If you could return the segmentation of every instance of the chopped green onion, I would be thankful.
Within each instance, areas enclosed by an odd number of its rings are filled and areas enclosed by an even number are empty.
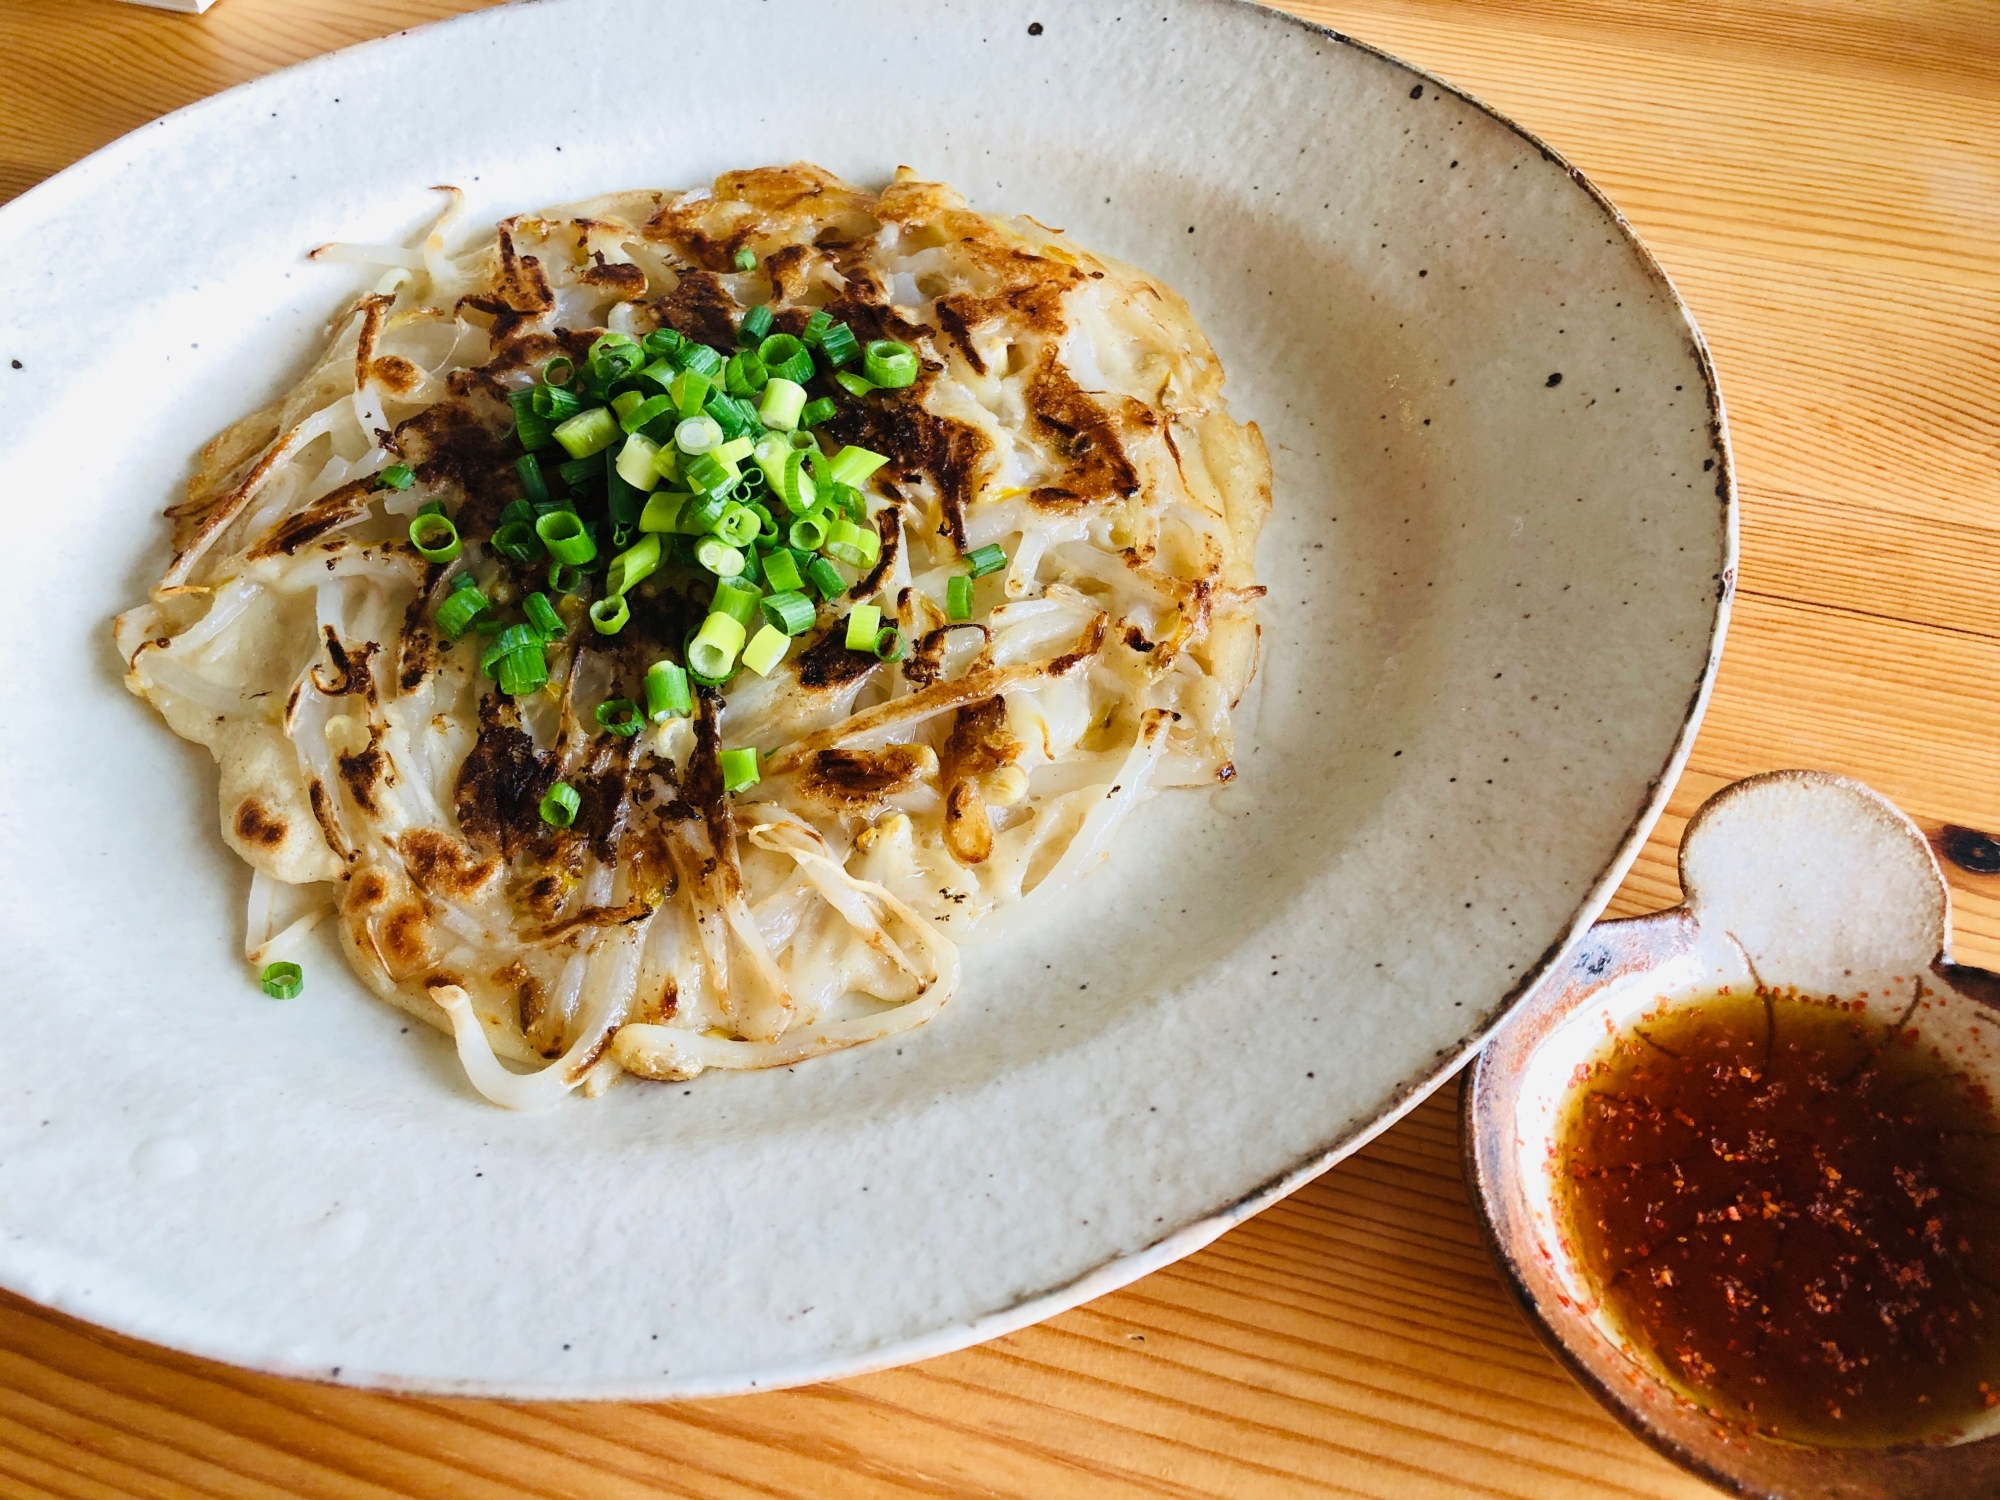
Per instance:
[[[260,976],[261,987],[266,995],[275,999],[289,1000],[296,997],[301,993],[303,985],[303,971],[298,964],[290,962],[274,962],[263,969]]]
[[[399,491],[405,491],[412,487],[415,481],[414,471],[409,465],[398,463],[383,469],[377,477],[381,486]]]
[[[473,582],[465,587],[455,588],[438,607],[434,617],[439,628],[449,640],[456,641],[483,615],[489,611],[490,603]],[[467,573],[458,576],[468,579],[472,576]]]
[[[565,356],[559,355],[547,361],[543,366],[540,378],[543,383],[550,386],[565,386],[573,376],[575,368],[574,362]]]
[[[823,599],[831,600],[846,593],[848,585],[831,563],[823,557],[812,557],[805,570],[807,578],[821,595]]]
[[[531,453],[522,455],[516,462],[516,469],[528,502],[533,503],[547,502],[549,493],[538,459]],[[508,519],[503,511],[503,521]]]
[[[812,626],[816,617],[816,608],[802,593],[795,589],[777,592],[760,600],[761,607],[770,622],[789,636],[796,636]]]
[[[641,348],[648,354],[657,358],[672,358],[680,352],[686,341],[683,335],[669,327],[661,327],[650,332],[641,339]]]
[[[757,257],[754,251],[745,246],[736,251],[733,260],[736,269],[741,272],[748,272],[754,270],[757,265]]]
[[[774,517],[768,508],[761,503],[749,502],[746,506],[757,519],[758,527],[755,539],[760,546],[769,546],[777,543],[780,539],[780,530]],[[762,471],[754,470],[751,472],[761,474]]]
[[[413,514],[414,516],[437,515],[444,515],[444,506],[442,500],[432,499],[422,503]]]
[[[632,427],[625,427],[625,418],[643,404],[647,398],[640,391],[628,390],[613,397],[609,404],[624,431],[630,432],[643,423],[636,424]]]
[[[705,374],[690,370],[685,370],[670,383],[669,392],[674,401],[676,410],[683,422],[699,418],[712,389],[712,384]],[[720,431],[718,427],[716,440],[720,442]]]
[[[587,611],[592,624],[598,634],[611,635],[619,633],[630,620],[630,605],[622,594],[613,594],[593,602]]]
[[[650,493],[661,480],[655,464],[660,451],[659,446],[640,433],[635,432],[628,436],[613,465],[613,471],[625,484],[642,493]]]
[[[754,434],[760,429],[756,409],[745,400],[718,391],[712,393],[704,410],[719,423],[726,439]]]
[[[575,394],[562,386],[536,386],[531,393],[531,402],[536,415],[557,424],[577,414],[581,408],[581,401]]]
[[[861,353],[859,341],[846,323],[833,323],[823,331],[818,342],[821,353],[832,366],[839,368],[852,362]]]
[[[494,675],[500,662],[516,652],[531,650],[540,654],[544,643],[538,630],[532,625],[518,623],[507,626],[482,648],[479,659],[480,670],[488,675]]]
[[[646,381],[658,387],[663,391],[667,390],[679,373],[678,368],[669,359],[661,358],[641,368],[634,378]]]
[[[605,586],[607,594],[621,596],[654,572],[660,562],[660,543],[657,534],[647,533],[636,543],[613,558],[607,572]]]
[[[540,816],[545,823],[557,828],[566,828],[572,825],[580,804],[580,798],[575,789],[563,782],[557,780],[548,790],[540,804]]]
[[[763,398],[758,408],[758,416],[767,427],[787,431],[797,427],[807,399],[805,389],[790,378],[773,376],[765,388]]]
[[[834,511],[857,523],[865,522],[868,518],[866,500],[860,491],[850,484],[835,482],[830,487],[828,503]]]
[[[619,416],[620,428],[627,434],[637,433],[660,416],[678,410],[672,396],[664,393],[639,400],[639,392],[628,393],[635,398]],[[614,403],[614,408],[627,397],[621,395]]]
[[[881,628],[881,609],[873,604],[855,605],[847,620],[845,644],[849,650],[873,653],[876,647],[876,640]]]
[[[428,512],[414,516],[409,526],[409,540],[421,556],[433,563],[448,562],[458,557],[462,550],[462,543],[454,523],[440,512]]]
[[[745,642],[747,634],[744,625],[726,613],[712,612],[706,618],[687,649],[687,659],[690,669],[706,679],[724,680],[733,671],[737,655]]]
[[[632,372],[645,360],[644,352],[636,340],[622,333],[607,332],[593,343],[587,355],[591,373],[604,383],[608,384]]]
[[[781,377],[801,384],[813,374],[812,356],[799,339],[789,334],[780,333],[765,337],[758,351],[761,360],[773,378]]]
[[[581,412],[556,426],[553,434],[557,442],[575,459],[584,459],[609,447],[619,434],[618,423],[609,409],[598,407]]]
[[[829,478],[834,482],[860,486],[888,461],[886,456],[855,445],[847,445],[830,460]]]
[[[1007,558],[1003,549],[997,544],[989,544],[965,555],[964,559],[971,577],[976,578],[1001,570],[1007,566]]]
[[[768,676],[771,670],[783,660],[790,644],[790,634],[775,626],[766,623],[744,649],[741,657],[742,665],[760,676]]]
[[[755,346],[770,332],[774,315],[768,303],[750,308],[741,321],[738,331],[738,343]]]
[[[826,542],[826,529],[817,514],[808,514],[794,521],[789,527],[788,538],[791,547],[808,552],[816,552]]]
[[[572,594],[577,592],[582,585],[583,575],[580,565],[553,560],[548,575],[548,588],[556,594]]]
[[[450,587],[454,592],[478,588],[478,580],[469,568],[460,571],[452,577]]]
[[[673,717],[684,717],[692,712],[692,699],[685,670],[673,662],[662,660],[652,664],[646,673],[645,686],[648,717],[656,724]]]
[[[575,512],[558,510],[546,513],[536,520],[535,531],[555,561],[581,567],[597,557],[597,545]]]
[[[524,522],[531,525],[537,512],[536,506],[527,499],[516,499],[507,503],[499,514],[497,524],[502,526],[516,522]],[[547,504],[546,491],[541,502]]]
[[[719,760],[725,791],[732,794],[745,790],[760,780],[757,751],[753,746],[722,751]]]
[[[502,658],[495,664],[494,674],[500,691],[506,695],[518,698],[540,690],[549,681],[543,650],[538,646],[513,652]]]
[[[763,389],[769,378],[769,372],[757,351],[746,349],[732,356],[726,363],[724,373],[724,390],[730,395],[744,397],[755,395]]]
[[[684,455],[695,456],[710,453],[724,442],[721,426],[711,416],[697,415],[680,421],[675,430],[674,439],[676,448]]]
[[[581,459],[567,460],[558,465],[558,472],[566,485],[580,487],[593,480],[602,478],[605,472],[605,454],[601,452]],[[574,508],[572,503],[566,508]]]
[[[682,513],[680,531],[697,536],[711,534],[722,515],[731,503],[726,492],[713,492],[692,497]]]
[[[798,592],[804,584],[792,552],[779,548],[769,553],[763,561],[765,579],[775,593]]]
[[[973,613],[973,579],[965,575],[952,575],[947,584],[947,618],[954,621],[970,620]]]
[[[804,514],[813,508],[816,495],[815,483],[807,470],[807,454],[795,450],[789,452],[776,478],[774,488],[786,507],[795,514]]]
[[[602,701],[593,712],[599,726],[618,736],[629,737],[637,735],[644,726],[645,719],[637,703],[628,698],[616,698]]]
[[[712,384],[723,368],[726,359],[723,355],[707,345],[689,341],[678,357],[683,370],[703,376]]]
[[[552,440],[553,425],[534,412],[531,392],[527,391],[510,392],[508,398],[515,416],[515,430],[523,448],[531,452],[547,446]]]
[[[566,636],[566,627],[546,595],[540,591],[530,592],[523,601],[523,611],[529,622],[546,642],[552,642]]]
[[[823,309],[815,309],[810,315],[799,339],[805,346],[812,347],[818,345],[826,332],[833,324],[833,317]]]
[[[718,521],[714,534],[717,539],[731,547],[740,549],[746,547],[756,539],[759,531],[759,524],[756,514],[741,504],[730,504]]]
[[[717,494],[731,489],[741,474],[736,466],[718,459],[713,452],[690,455],[683,463],[684,476],[691,488],[703,494]]]
[[[837,414],[837,406],[830,398],[820,397],[808,402],[799,414],[797,425],[801,428],[813,427],[830,420]]]
[[[864,571],[873,567],[880,556],[880,537],[874,530],[843,519],[836,519],[829,529],[825,550],[834,559]]]
[[[523,563],[538,561],[545,551],[531,523],[523,521],[510,521],[496,529],[488,543],[500,554],[512,561]]]
[[[862,368],[866,378],[881,388],[900,388],[912,385],[916,380],[919,366],[915,352],[908,345],[892,340],[874,340],[866,346]]]
[[[719,461],[733,465],[737,465],[752,455],[755,445],[753,439],[746,435],[731,438],[720,445],[712,452]]]
[[[736,576],[718,580],[710,611],[726,614],[747,630],[758,623],[761,594],[746,578]]]
[[[893,626],[884,626],[878,634],[873,646],[874,653],[880,660],[893,662],[900,659],[904,650],[904,638],[900,629]]]
[[[721,577],[732,577],[740,574],[745,566],[743,552],[714,535],[702,539],[696,546],[696,558],[699,565],[708,571]]]
[[[684,494],[671,492],[658,492],[649,497],[639,519],[639,527],[642,532],[671,533],[677,531],[686,502],[690,497]]]
[[[813,433],[795,430],[784,435],[789,448],[794,451],[808,453],[815,456],[815,469],[817,472],[818,460],[823,459],[817,436]]]
[[[864,378],[849,371],[836,371],[833,377],[836,383],[857,399],[866,396],[875,390],[875,386]]]

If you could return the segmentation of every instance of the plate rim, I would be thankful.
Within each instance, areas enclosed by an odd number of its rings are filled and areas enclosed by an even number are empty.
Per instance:
[[[1427,1069],[1393,1089],[1364,1123],[1340,1131],[1281,1171],[1132,1251],[1108,1258],[1067,1279],[1020,1295],[980,1316],[858,1349],[767,1368],[758,1379],[747,1379],[749,1368],[707,1380],[502,1381],[414,1378],[341,1366],[339,1376],[274,1357],[246,1360],[196,1339],[166,1343],[124,1319],[37,1295],[0,1263],[0,1289],[81,1322],[166,1349],[244,1369],[326,1385],[408,1394],[528,1400],[690,1400],[791,1388],[864,1375],[951,1353],[1009,1334],[1109,1293],[1192,1254],[1358,1152],[1409,1114],[1474,1057],[1530,990],[1559,965],[1602,914],[1664,811],[1686,765],[1713,694],[1731,618],[1740,558],[1739,500],[1735,458],[1725,403],[1712,354],[1693,312],[1654,253],[1603,189],[1540,136],[1460,85],[1371,43],[1258,0],[1170,0],[1178,9],[1244,13],[1246,20],[1279,21],[1309,38],[1328,41],[1388,64],[1426,87],[1438,88],[1501,125],[1558,167],[1590,199],[1650,280],[1661,290],[1687,336],[1707,401],[1706,426],[1720,460],[1714,490],[1724,520],[1721,568],[1702,669],[1669,752],[1608,861],[1589,884],[1557,938],[1464,1034]],[[145,131],[194,118],[245,91],[272,87],[277,79],[304,77],[372,49],[396,45],[409,37],[569,0],[504,0],[496,4],[407,27],[304,59],[195,100],[113,139],[0,205],[0,232],[59,193],[86,187]]]

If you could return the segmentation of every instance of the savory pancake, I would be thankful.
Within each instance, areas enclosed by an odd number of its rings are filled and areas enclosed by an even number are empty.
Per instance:
[[[504,221],[483,243],[445,252],[457,200],[420,247],[325,246],[317,256],[388,267],[299,386],[212,440],[173,518],[175,556],[151,598],[116,621],[130,687],[218,760],[223,838],[254,867],[247,955],[282,960],[329,908],[354,968],[377,993],[453,1033],[472,1083],[494,1102],[526,1108],[631,1072],[656,1079],[783,1064],[920,1025],[945,1003],[959,974],[955,936],[1016,920],[1097,864],[1123,816],[1161,786],[1211,785],[1233,776],[1231,716],[1257,661],[1253,548],[1270,503],[1270,469],[1260,435],[1228,414],[1218,359],[1176,293],[1027,219],[991,219],[905,169],[878,195],[804,164],[731,173],[691,193],[628,192]]]

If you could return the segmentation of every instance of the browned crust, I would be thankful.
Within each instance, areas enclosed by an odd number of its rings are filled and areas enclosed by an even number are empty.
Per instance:
[[[367,747],[355,753],[342,755],[338,758],[339,773],[356,805],[371,816],[379,815],[380,810],[375,800],[376,789],[384,784],[394,785],[388,758],[381,749],[383,734],[382,726],[372,726]]]
[[[881,665],[872,654],[849,651],[845,644],[843,625],[827,631],[796,658],[797,679],[802,687],[817,690],[836,690],[852,684]]]
[[[1067,469],[1061,484],[1036,488],[1030,497],[1037,505],[1065,507],[1130,496],[1138,490],[1138,474],[1127,457],[1112,419],[1070,376],[1052,346],[1044,349],[1026,393],[1032,426],[1066,462]]]
[[[946,793],[944,840],[951,853],[962,865],[982,862],[992,854],[992,832],[983,797],[976,784],[977,778],[1018,760],[1025,747],[1007,732],[1005,700],[998,695],[961,707],[940,756],[940,774]]]
[[[497,857],[476,855],[467,845],[440,829],[421,827],[405,831],[396,842],[412,883],[421,891],[450,899],[467,900],[476,897],[500,874],[501,862]]]
[[[254,561],[295,554],[299,548],[335,529],[365,515],[371,503],[373,479],[363,479],[347,483],[278,522],[250,551],[249,558]]]
[[[274,815],[260,799],[253,796],[244,798],[237,809],[232,826],[237,837],[246,844],[259,845],[267,849],[274,849],[282,845],[288,833],[288,826],[283,819]]]
[[[911,789],[919,783],[928,764],[928,756],[912,745],[894,745],[875,751],[840,749],[823,750],[809,757],[796,774],[795,789],[799,797],[833,812],[861,812],[879,804],[885,798]]]
[[[538,750],[519,722],[514,706],[493,692],[480,702],[481,732],[460,770],[455,789],[455,806],[461,829],[474,850],[496,852],[510,858],[539,840],[545,827],[540,818],[540,802],[557,776],[553,757]]]
[[[681,273],[677,285],[665,296],[655,300],[651,307],[662,323],[689,337],[725,350],[735,347],[737,322],[742,310],[715,273],[703,270],[689,270]]]
[[[604,263],[600,254],[598,262],[578,272],[578,280],[587,285],[617,292],[624,301],[641,297],[647,289],[647,279],[641,267],[628,263]]]
[[[842,444],[856,444],[891,456],[893,468],[908,483],[927,478],[937,489],[945,518],[941,530],[962,551],[967,550],[963,514],[975,496],[982,471],[992,462],[992,446],[985,434],[968,424],[925,411],[918,396],[925,383],[892,393],[881,393],[843,407],[829,425]]]

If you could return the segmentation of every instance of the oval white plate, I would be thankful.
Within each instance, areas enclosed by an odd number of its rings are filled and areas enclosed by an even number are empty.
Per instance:
[[[1670,286],[1612,210],[1554,154],[1424,74],[1287,18],[1223,0],[910,7],[887,0],[778,0],[753,8],[556,0],[488,11],[336,55],[225,94],[130,135],[0,212],[0,480],[13,565],[0,601],[0,874],[11,1038],[0,1097],[0,1284],[130,1334],[253,1366],[364,1384],[549,1396],[717,1393],[819,1378],[937,1353],[1045,1316],[1186,1253],[1325,1167],[1419,1098],[1598,912],[1650,827],[1690,741],[1719,649],[1735,547],[1726,435],[1704,348]],[[617,187],[694,185],[729,167],[805,157],[864,181],[908,162],[992,211],[1025,211],[1157,273],[1186,294],[1230,370],[1234,409],[1264,426],[1277,470],[1261,690],[1244,709],[1238,789],[1163,797],[1134,821],[1076,903],[1018,948],[968,950],[966,988],[939,1020],[909,1039],[769,1074],[633,1086],[541,1116],[509,1117],[471,1096],[445,1042],[364,994],[329,944],[310,955],[303,999],[267,1002],[235,958],[247,871],[219,843],[211,765],[122,691],[105,621],[158,573],[167,504],[209,434],[295,377],[355,274],[302,259],[321,240],[394,240],[425,220],[438,181],[468,191],[468,224]]]

